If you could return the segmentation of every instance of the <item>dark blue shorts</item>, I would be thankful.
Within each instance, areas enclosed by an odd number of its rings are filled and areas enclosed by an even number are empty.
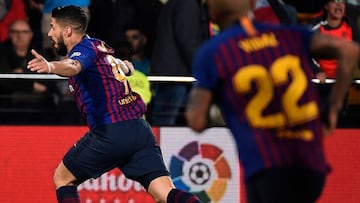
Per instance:
[[[65,155],[63,159],[64,164],[77,179],[77,182],[82,182],[90,178],[96,178],[100,176],[104,173],[114,168],[119,168],[127,178],[140,182],[146,189],[151,181],[155,178],[169,174],[163,160],[160,148],[156,142],[150,126],[144,119],[136,119],[107,125],[94,128],[84,135]]]
[[[300,167],[284,167],[278,168],[268,169],[258,173],[249,178],[246,182],[247,198],[247,203],[314,203],[320,196],[324,187],[326,175]]]

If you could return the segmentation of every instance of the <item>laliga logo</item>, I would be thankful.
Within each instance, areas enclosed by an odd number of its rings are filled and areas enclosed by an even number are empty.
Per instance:
[[[194,193],[204,202],[218,202],[223,196],[227,188],[227,183],[231,178],[231,171],[228,163],[223,154],[223,150],[218,147],[211,144],[201,144],[196,141],[194,141],[183,147],[178,154],[171,157],[170,163],[170,167],[171,176],[176,187],[180,189]]]

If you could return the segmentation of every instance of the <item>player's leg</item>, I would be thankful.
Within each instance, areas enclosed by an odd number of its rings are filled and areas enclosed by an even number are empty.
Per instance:
[[[54,175],[54,182],[56,190],[56,194],[58,202],[61,203],[79,203],[80,201],[79,196],[77,192],[77,188],[76,179],[74,175],[66,168],[62,161],[61,162],[56,169]]]
[[[166,203],[164,202],[171,203],[199,203],[201,202],[198,197],[192,194],[175,188],[170,177],[168,176],[160,176],[162,177],[155,178],[150,184],[147,191],[154,199],[157,202]]]
[[[90,159],[91,161],[91,155],[87,153],[86,146],[91,143],[91,139],[89,139],[89,133],[87,133],[74,145],[73,145],[65,155],[63,159],[55,170],[54,176],[53,178],[56,190],[57,199],[59,203],[79,203],[80,199],[78,194],[77,189],[78,184],[90,177],[90,176],[82,171],[83,165],[76,158],[86,161]]]
[[[161,150],[154,138],[150,125],[144,119],[140,119],[136,121],[126,122],[128,126],[123,126],[122,132],[131,132],[131,137],[136,139],[136,143],[131,146],[137,150],[133,154],[129,162],[122,166],[118,166],[127,177],[135,180],[141,183],[146,190],[153,198],[157,202],[166,203],[164,202],[175,203],[197,203],[201,201],[193,194],[175,189],[163,160]]]
[[[159,177],[154,179],[149,185],[147,189],[147,191],[153,198],[156,202],[166,202],[167,197],[170,191],[175,187],[172,182],[169,176],[161,176]]]
[[[166,202],[167,197],[170,191],[175,187],[172,182],[169,176],[163,176],[156,178],[152,181],[151,182],[147,189],[147,191],[153,198],[156,202]]]
[[[78,203],[80,200],[77,191],[77,186],[84,181],[90,178],[97,178],[105,172],[114,168],[118,164],[122,164],[121,160],[125,159],[120,156],[116,159],[113,158],[114,148],[127,148],[124,146],[114,144],[113,139],[107,133],[107,127],[105,126],[101,128],[96,128],[86,134],[74,145],[73,145],[65,155],[62,161],[55,171],[54,178],[54,182],[57,190],[56,191],[57,198],[59,203]],[[122,151],[121,154],[127,157],[126,151]],[[121,137],[117,137],[121,140]],[[117,153],[116,149],[114,153]]]

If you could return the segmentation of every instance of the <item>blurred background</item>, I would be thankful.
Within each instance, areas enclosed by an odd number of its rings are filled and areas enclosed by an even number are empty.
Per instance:
[[[165,55],[160,50],[168,50],[164,45],[164,35],[170,35],[166,19],[176,19],[185,11],[174,12],[169,5],[177,0],[47,0],[0,0],[0,125],[87,125],[80,116],[68,91],[68,86],[66,78],[35,76],[27,71],[26,64],[32,57],[28,50],[35,48],[49,60],[61,59],[54,51],[47,35],[52,8],[72,4],[78,5],[86,10],[90,18],[88,29],[88,34],[93,37],[102,39],[114,49],[117,57],[130,60],[134,63],[136,70],[136,75],[129,78],[134,90],[140,93],[148,106],[148,111],[146,117],[152,125],[171,126],[187,126],[183,116],[187,93],[192,84],[191,71],[173,70],[170,64],[162,64],[158,56]],[[269,23],[300,24],[313,28],[318,23],[326,20],[328,13],[325,8],[328,0],[315,1],[309,0],[298,1],[292,0],[253,0],[254,7],[253,15],[256,20]],[[350,89],[340,118],[339,127],[346,128],[356,128],[360,126],[357,120],[360,116],[360,95],[359,88],[360,70],[354,70],[354,81]],[[189,14],[191,19],[198,19],[200,30],[195,27],[188,31],[182,32],[201,32],[202,38],[198,39],[198,44],[216,35],[219,31],[218,27],[209,21],[206,11],[206,0],[195,0],[199,13]],[[360,1],[356,0],[339,1],[344,3],[343,17],[351,23],[353,35],[352,40],[359,42],[358,32],[360,27]],[[175,99],[180,101],[176,105],[171,101],[162,100],[162,96],[166,94],[164,87],[181,86],[185,89],[183,95],[176,95],[174,91],[170,91]],[[213,125],[224,126],[220,113],[215,103],[211,112]],[[328,80],[326,84],[314,83],[319,86],[319,91],[323,92],[334,81]],[[190,69],[190,62],[184,60],[183,64],[187,64],[186,69]],[[176,61],[170,58],[169,63],[177,66]],[[314,78],[316,83],[317,75],[318,69],[314,71]],[[161,122],[161,120],[168,120],[173,122]],[[181,38],[181,36],[175,36],[171,38]],[[184,24],[190,23],[183,19]],[[177,44],[187,42],[173,42]]]

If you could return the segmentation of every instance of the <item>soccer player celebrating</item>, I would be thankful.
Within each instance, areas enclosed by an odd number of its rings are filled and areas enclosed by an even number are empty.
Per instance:
[[[60,61],[48,61],[34,50],[32,52],[35,58],[28,63],[28,68],[38,73],[50,73],[69,77],[69,87],[82,114],[87,120],[89,131],[67,152],[55,171],[54,178],[58,203],[76,203],[80,201],[77,191],[77,185],[90,178],[95,178],[114,168],[121,169],[125,176],[141,183],[149,194],[153,197],[156,202],[186,202],[191,203],[200,202],[198,198],[192,194],[175,189],[162,158],[160,148],[156,143],[150,126],[142,117],[146,110],[144,102],[138,94],[132,91],[124,74],[131,74],[133,67],[128,61],[121,61],[113,56],[113,49],[100,40],[86,36],[87,16],[81,8],[74,6],[66,6],[53,9],[52,18],[48,35],[51,39],[58,54],[68,56]]]

